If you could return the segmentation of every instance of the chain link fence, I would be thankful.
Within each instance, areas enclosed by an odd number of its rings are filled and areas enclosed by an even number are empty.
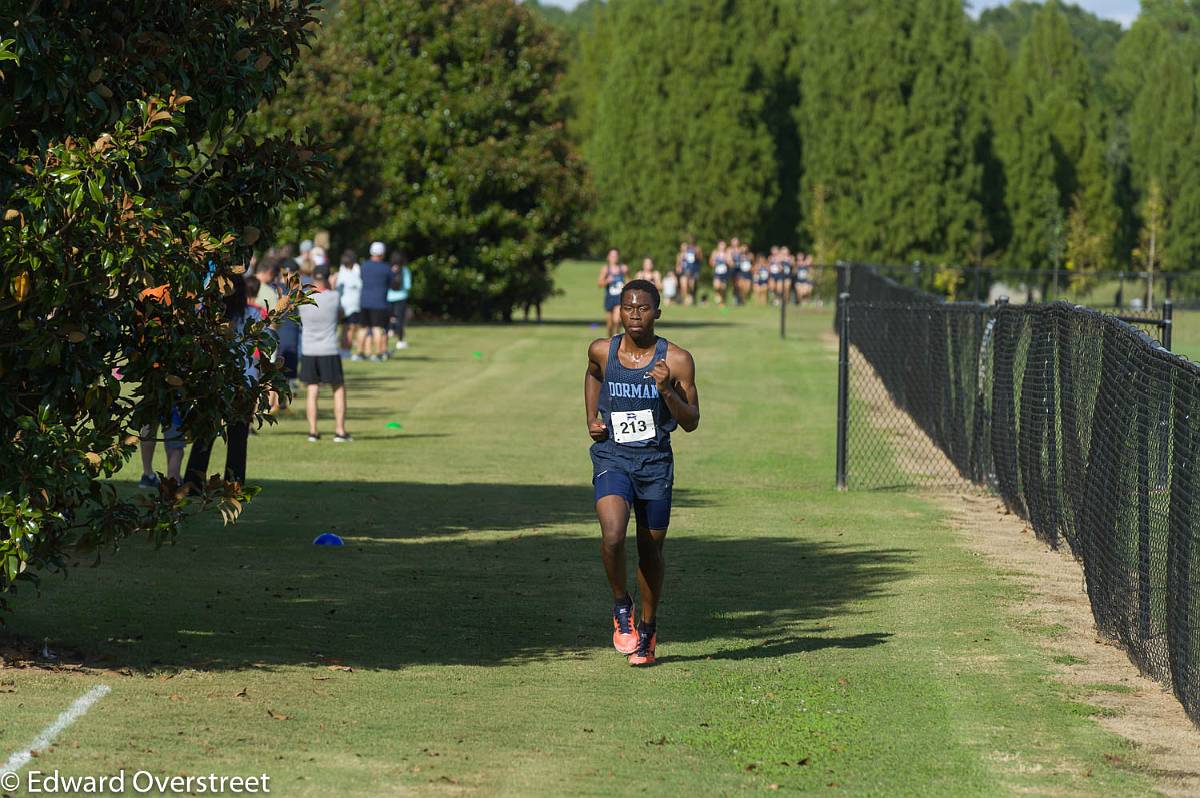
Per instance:
[[[842,343],[840,360],[838,485],[854,488],[886,489],[941,483],[993,490],[1052,547],[1065,541],[1083,566],[1088,594],[1099,631],[1122,645],[1142,671],[1170,685],[1192,719],[1200,724],[1200,591],[1195,584],[1200,575],[1200,472],[1200,367],[1173,354],[1143,330],[1096,310],[1062,302],[1023,305],[944,302],[912,287],[903,286],[868,267],[844,267],[837,323]],[[1153,323],[1158,333],[1171,328],[1167,319]]]

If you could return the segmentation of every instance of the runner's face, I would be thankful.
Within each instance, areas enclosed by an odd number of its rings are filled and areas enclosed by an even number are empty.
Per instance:
[[[644,332],[652,332],[655,320],[660,316],[659,312],[654,306],[652,295],[645,291],[636,289],[624,293],[620,307],[620,317],[625,330],[630,334],[639,335]]]

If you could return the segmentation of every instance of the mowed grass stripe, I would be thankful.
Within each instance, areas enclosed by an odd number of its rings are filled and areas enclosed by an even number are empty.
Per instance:
[[[609,646],[608,600],[599,561],[581,402],[584,354],[601,301],[590,264],[565,264],[559,278],[567,293],[546,306],[548,324],[417,326],[411,350],[387,364],[348,363],[353,445],[306,444],[304,420],[295,413],[251,441],[251,475],[267,489],[234,528],[205,520],[191,523],[176,545],[157,552],[133,542],[101,565],[48,581],[41,600],[22,594],[9,632],[102,654],[136,675],[110,680],[114,692],[39,763],[73,773],[109,772],[119,765],[169,772],[271,773],[281,795],[402,795],[464,790],[483,795],[610,795],[641,787],[668,795],[722,794],[770,787],[856,795],[1005,795],[1020,790],[1067,795],[1144,795],[1146,777],[1109,765],[1104,753],[1131,754],[1049,679],[1050,657],[1031,647],[1037,637],[1003,608],[1018,592],[961,547],[930,504],[914,496],[833,491],[834,362],[824,310],[790,315],[788,341],[779,341],[777,309],[668,308],[661,332],[696,355],[704,419],[696,435],[677,434],[678,473],[658,668],[633,672]],[[2,672],[15,685],[0,737],[28,741],[79,688],[69,673]],[[311,538],[326,530],[348,537],[342,550],[313,547]]]

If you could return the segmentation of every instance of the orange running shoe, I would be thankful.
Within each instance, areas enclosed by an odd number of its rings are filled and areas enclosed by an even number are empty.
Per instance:
[[[656,630],[643,627],[640,623],[637,630],[638,642],[636,650],[630,654],[628,660],[630,665],[637,666],[648,666],[656,664]]]
[[[615,603],[613,611],[613,644],[617,651],[623,654],[631,654],[637,649],[639,641],[638,633],[634,625],[635,611],[634,605],[630,599],[629,604]]]

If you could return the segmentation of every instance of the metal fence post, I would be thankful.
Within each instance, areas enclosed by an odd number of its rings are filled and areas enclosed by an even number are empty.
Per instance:
[[[780,335],[781,339],[786,339],[786,312],[788,303],[791,297],[792,289],[790,283],[788,285],[788,291],[780,300]]]
[[[1165,349],[1171,352],[1172,346],[1173,318],[1173,303],[1171,299],[1165,299],[1162,305],[1162,322],[1163,328],[1162,339],[1162,343]]]
[[[839,333],[838,387],[836,460],[836,486],[838,490],[846,490],[848,413],[849,367],[849,293],[843,292],[838,297],[840,318]]]

